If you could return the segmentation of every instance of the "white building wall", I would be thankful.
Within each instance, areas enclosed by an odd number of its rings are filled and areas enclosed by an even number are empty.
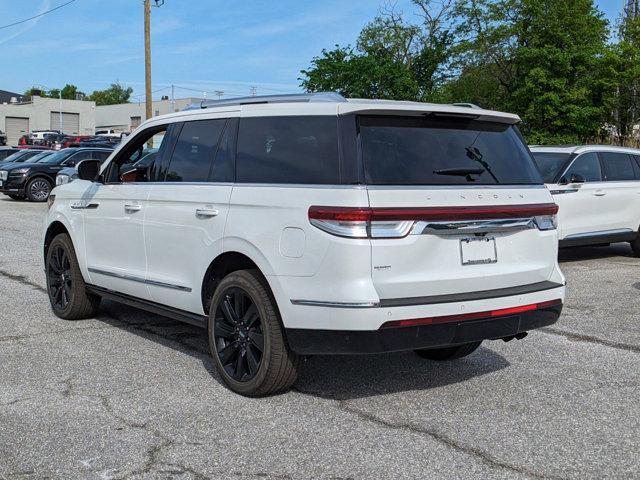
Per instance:
[[[34,96],[31,102],[20,104],[0,104],[0,130],[6,131],[6,117],[29,118],[29,130],[47,130],[52,128],[51,121],[51,113],[60,111],[62,105],[62,113],[71,113],[79,115],[79,135],[92,135],[95,130],[95,125],[96,107],[95,102],[90,101],[62,100],[45,98]],[[7,143],[10,145],[16,145],[18,138],[9,138]]]
[[[146,110],[144,102],[102,106],[96,106],[96,129],[103,129],[111,128],[121,132],[130,132],[132,129],[132,119],[139,116],[142,122],[146,120]],[[182,98],[184,99],[166,100],[154,101],[152,109],[153,116],[157,116],[180,111],[192,104],[200,103],[203,100],[199,98]]]

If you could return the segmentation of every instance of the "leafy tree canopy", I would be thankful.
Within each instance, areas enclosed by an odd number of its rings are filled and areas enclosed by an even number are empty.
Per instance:
[[[307,91],[336,90],[347,96],[445,102],[472,102],[484,107],[518,113],[523,120],[521,128],[528,141],[535,143],[569,143],[590,141],[614,129],[622,142],[630,135],[640,115],[640,19],[628,19],[622,22],[615,42],[610,41],[609,25],[592,0],[412,0],[420,22],[412,23],[393,8],[383,8],[377,17],[362,29],[354,48],[337,46],[312,59],[310,67],[303,71],[302,85]]]

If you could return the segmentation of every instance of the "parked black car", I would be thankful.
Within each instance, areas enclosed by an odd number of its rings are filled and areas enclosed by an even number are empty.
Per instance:
[[[108,149],[88,148],[68,148],[51,154],[35,163],[28,162],[22,163],[14,163],[6,165],[0,165],[0,192],[14,199],[21,199],[26,198],[31,201],[40,202],[46,201],[55,185],[55,177],[62,168],[74,166],[82,160],[95,159],[103,161],[111,154],[112,150]]]
[[[3,146],[7,144],[7,135],[0,130],[0,146]]]
[[[28,149],[18,149],[13,153],[7,156],[2,160],[0,160],[0,164],[3,168],[7,163],[22,163],[27,161],[31,159],[31,158],[44,152],[50,152],[50,150],[30,148]]]
[[[14,147],[0,147],[0,163],[4,160],[9,156],[19,151],[19,149]]]

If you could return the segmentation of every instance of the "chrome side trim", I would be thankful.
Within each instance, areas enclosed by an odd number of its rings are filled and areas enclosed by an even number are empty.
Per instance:
[[[91,273],[95,273],[103,275],[135,282],[142,283],[149,285],[162,287],[186,292],[190,292],[193,290],[189,287],[188,287],[147,279],[140,277],[125,274],[117,273],[95,268],[89,266],[88,271]]]
[[[543,184],[525,184],[519,185],[515,184],[507,185],[498,184],[494,185],[373,185],[369,184],[365,186],[369,190],[502,190],[543,189],[547,187]]]
[[[580,190],[576,188],[576,189],[556,190],[550,190],[550,193],[553,195],[560,195],[565,194],[576,193]]]
[[[349,303],[351,302],[330,302],[309,300],[295,299],[290,299],[291,303],[295,305],[316,306],[322,307],[337,308],[376,308],[380,306],[379,303],[375,302]]]
[[[417,222],[410,235],[424,235],[428,234],[439,235],[454,235],[480,233],[486,233],[509,232],[534,229],[538,229],[535,219],[531,217],[529,218],[499,219],[487,220],[440,221],[421,221]]]
[[[100,206],[99,205],[98,203],[89,203],[81,201],[76,201],[78,202],[71,202],[69,206],[73,210],[92,209],[96,209]]]
[[[591,232],[568,235],[561,240],[577,239],[582,238],[597,237],[610,235],[623,234],[635,233],[635,231],[631,229],[624,228],[622,229],[617,229]]]

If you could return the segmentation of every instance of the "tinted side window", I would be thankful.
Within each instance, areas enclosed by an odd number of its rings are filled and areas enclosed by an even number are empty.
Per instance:
[[[339,184],[340,179],[336,116],[302,116],[298,117],[275,117],[241,118],[238,136],[238,148],[236,164],[236,181],[240,183],[287,183],[310,184]]]
[[[187,122],[183,125],[170,161],[165,181],[170,182],[208,182],[212,162],[223,130],[227,119],[217,119],[215,120],[203,120]]]
[[[623,153],[601,152],[600,154],[605,170],[605,179],[608,181],[616,181],[635,180],[635,172],[632,164],[632,160],[630,156]]]
[[[102,163],[103,162],[107,159],[111,152],[95,151],[94,150],[92,157],[94,160],[98,160]]]
[[[82,151],[76,153],[63,162],[68,166],[74,166],[76,165],[81,161],[93,158],[92,157],[92,151]]]
[[[585,153],[576,158],[563,176],[568,181],[570,181],[572,175],[580,175],[588,182],[600,182],[603,178],[600,164],[597,153]]]

